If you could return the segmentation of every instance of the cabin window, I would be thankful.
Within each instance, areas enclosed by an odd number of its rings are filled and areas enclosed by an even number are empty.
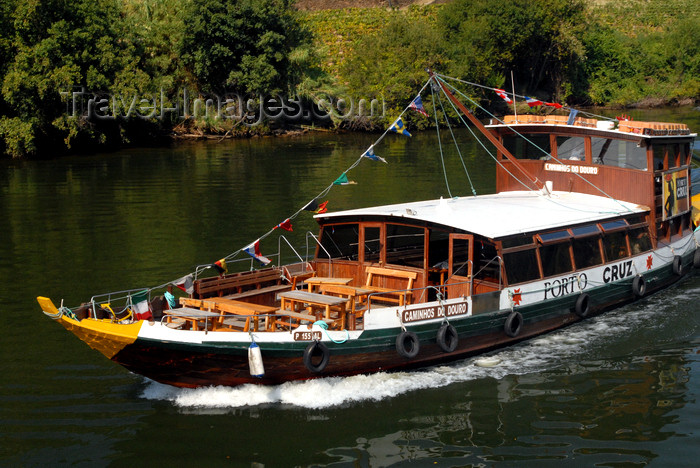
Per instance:
[[[386,224],[386,262],[390,264],[409,266],[419,268],[424,268],[425,229],[420,227],[391,224]]]
[[[533,243],[533,237],[529,234],[521,234],[516,236],[508,238],[502,240],[502,248],[505,249],[522,246],[524,245],[528,245]]]
[[[689,153],[689,145],[687,144],[682,144],[680,148],[680,155],[681,165],[686,165],[690,164],[689,157],[688,159]]]
[[[666,151],[666,146],[659,144],[654,144],[652,147],[653,152],[653,156],[654,170],[659,171],[664,169],[664,163]]]
[[[539,250],[542,266],[543,276],[546,277],[558,275],[572,271],[572,266],[569,246],[569,242],[561,242],[558,243],[540,246]]]
[[[535,248],[522,250],[503,254],[505,269],[509,285],[540,279],[540,275]]]
[[[643,170],[647,170],[647,160],[646,149],[633,141],[616,140],[593,137],[591,140],[593,163],[610,166],[625,168]]]
[[[429,232],[429,240],[428,263],[430,267],[445,270],[448,268],[449,256],[449,233],[445,231],[431,229]]]
[[[647,227],[631,229],[629,233],[629,238],[630,248],[633,255],[639,254],[647,251],[651,250],[652,247],[648,229]]]
[[[678,161],[680,150],[679,145],[671,145],[667,148],[669,149],[668,154],[668,169],[679,167],[679,163]]]
[[[474,266],[474,278],[478,280],[487,281],[497,283],[500,281],[500,262],[497,256],[497,252],[495,246],[489,242],[481,241],[475,241],[473,254],[474,256],[473,262]]]
[[[509,152],[519,159],[528,159],[541,160],[550,159],[551,149],[551,145],[549,135],[531,134],[524,136],[525,138],[513,135],[504,135],[503,140],[503,144]]]
[[[556,138],[557,144],[557,158],[562,160],[585,161],[585,139],[581,137],[567,137],[559,136]]]
[[[583,269],[599,265],[603,263],[599,243],[599,236],[590,236],[588,237],[573,239],[572,243],[573,247],[575,265],[577,269]]]
[[[590,235],[598,234],[600,231],[597,225],[587,225],[585,226],[580,226],[572,228],[572,232],[574,236],[579,237],[583,236]]]
[[[460,276],[466,276],[470,275],[469,266],[469,248],[470,239],[454,238],[452,242],[453,244],[452,271],[449,272],[451,276],[455,275]]]
[[[381,234],[380,227],[364,227],[364,262],[377,262],[380,260],[381,248],[381,240],[380,236]]]
[[[604,240],[605,257],[608,262],[627,257],[629,254],[627,246],[626,235],[626,231],[619,231],[617,232],[609,233],[605,235]]]
[[[622,219],[606,222],[601,223],[601,227],[602,227],[604,231],[611,231],[624,228],[628,226],[627,225],[626,221]]]
[[[561,231],[558,231],[540,234],[538,236],[540,240],[544,243],[558,240],[567,239],[570,237],[570,234],[565,230]]]
[[[357,260],[358,256],[358,241],[359,237],[357,224],[343,224],[341,225],[330,225],[324,226],[321,242],[322,247],[319,252],[319,258],[328,258],[329,253],[331,258],[349,260]]]

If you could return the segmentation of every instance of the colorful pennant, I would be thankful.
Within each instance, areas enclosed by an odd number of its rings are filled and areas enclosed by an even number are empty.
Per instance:
[[[194,283],[192,274],[188,275],[173,281],[172,284],[188,294],[192,294],[194,292],[193,281]]]
[[[539,100],[525,96],[526,101],[528,105],[530,108],[543,105],[543,102]]]
[[[212,264],[212,267],[216,270],[219,275],[224,275],[227,271],[227,267],[225,259],[222,259]]]
[[[373,148],[373,144],[362,156],[375,161],[383,162],[386,164],[388,164],[386,160],[383,158],[375,154]]]
[[[496,88],[494,90],[499,97],[500,97],[506,102],[510,104],[512,101],[507,95],[505,90]]]
[[[389,129],[390,131],[410,137],[411,135],[405,127],[405,126],[401,118],[399,117],[391,126]]]
[[[429,117],[429,115],[425,109],[420,95],[413,100],[409,106],[409,108],[414,110],[418,112],[426,117]]]
[[[252,257],[259,261],[262,265],[267,265],[272,262],[270,259],[262,255],[260,248],[260,239],[258,239],[243,249],[243,250]]]
[[[333,182],[333,185],[352,185],[357,184],[355,183],[357,182],[348,180],[347,175],[345,172],[342,174]]]
[[[293,230],[291,221],[288,217],[286,220],[274,227],[276,228],[273,229],[281,228],[288,231],[292,232]]]

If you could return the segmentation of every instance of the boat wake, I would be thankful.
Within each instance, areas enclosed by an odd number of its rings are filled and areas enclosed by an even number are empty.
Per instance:
[[[486,378],[500,379],[508,375],[522,375],[560,367],[573,357],[584,354],[589,358],[597,348],[603,347],[614,338],[630,335],[639,328],[652,327],[665,312],[664,301],[658,295],[643,304],[634,304],[567,328],[499,351],[459,361],[449,365],[439,366],[416,371],[327,378],[304,381],[289,382],[278,386],[266,386],[248,385],[232,388],[224,387],[210,387],[194,389],[182,389],[160,384],[149,380],[142,394],[145,399],[169,401],[178,408],[194,410],[222,410],[263,405],[289,405],[306,408],[319,409],[370,401],[379,401],[417,390],[442,387],[452,384]],[[684,300],[695,301],[700,295],[700,289],[684,290]]]

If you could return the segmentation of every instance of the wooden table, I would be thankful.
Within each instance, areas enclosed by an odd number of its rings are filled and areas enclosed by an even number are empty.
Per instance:
[[[309,292],[313,292],[321,285],[326,285],[330,284],[335,285],[346,285],[351,282],[354,278],[345,278],[323,277],[310,277],[305,280]]]
[[[302,291],[291,291],[287,292],[283,292],[278,295],[281,300],[281,308],[297,312],[299,306],[304,307],[305,303],[308,309],[310,314],[314,313],[313,308],[319,308],[325,311],[324,317],[328,320],[330,320],[331,307],[341,306],[341,328],[344,328],[345,322],[345,318],[348,302],[346,298],[332,296]]]
[[[375,291],[364,287],[356,287],[343,285],[325,284],[319,287],[320,291],[324,294],[340,297],[346,299],[347,303],[345,316],[348,318],[343,321],[343,326],[347,325],[350,330],[355,330],[356,324],[355,322],[356,314],[355,306],[356,302],[362,303],[366,301],[368,296]]]
[[[173,317],[179,318],[191,323],[192,330],[196,331],[199,330],[198,322],[204,319],[205,323],[204,330],[209,330],[209,319],[219,318],[220,313],[186,307],[182,307],[182,308],[166,310],[164,312],[164,316],[167,316],[167,322],[171,323]]]
[[[230,299],[215,297],[203,299],[184,298],[180,298],[180,303],[185,306],[197,307],[201,309],[215,310],[219,312],[218,316],[222,316],[222,322],[224,314],[231,314],[241,316],[246,316],[246,323],[244,331],[248,331],[250,324],[251,316],[253,319],[253,327],[254,331],[258,331],[259,327],[259,316],[273,314],[277,311],[277,308],[268,306]],[[267,317],[265,321],[267,329]]]

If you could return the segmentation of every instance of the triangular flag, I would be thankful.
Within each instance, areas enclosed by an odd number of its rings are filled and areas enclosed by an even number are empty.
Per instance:
[[[193,281],[193,277],[190,273],[189,275],[183,277],[175,280],[171,283],[188,294],[192,294],[194,292]]]
[[[405,126],[401,118],[400,117],[390,126],[389,130],[399,134],[405,135],[410,137],[411,135],[405,127]]]
[[[356,182],[354,181],[349,181],[345,172],[333,182],[333,185],[347,185],[356,184]]]
[[[494,90],[498,96],[502,98],[505,102],[510,103],[512,103],[512,101],[508,96],[506,93],[506,91],[502,89],[495,88]]]
[[[373,150],[373,144],[363,155],[363,157],[365,157],[375,161],[380,161],[386,163],[384,164],[388,164],[386,160],[383,158],[376,155]]]
[[[316,199],[314,199],[306,205],[303,209],[303,210],[308,211],[316,211],[318,207],[318,200]]]
[[[430,117],[429,116],[424,107],[422,101],[421,96],[419,95],[413,100],[409,106],[409,108],[410,108],[418,112],[426,117]]]
[[[271,263],[270,259],[262,255],[259,243],[259,239],[242,249],[249,255],[257,260],[264,265]]]
[[[571,111],[567,121],[567,125],[574,125],[576,117],[578,113],[578,110],[574,109],[571,109]]]
[[[318,205],[317,210],[316,208],[315,213],[320,214],[326,213],[327,211],[327,207],[328,201],[325,201]]]
[[[291,220],[288,217],[286,220],[274,227],[276,228],[273,229],[280,228],[281,228],[291,232],[293,231]]]
[[[214,269],[216,269],[218,274],[221,275],[226,273],[227,271],[227,267],[225,259],[221,259],[213,264],[212,265]]]
[[[546,106],[553,107],[557,109],[561,109],[563,107],[562,105],[558,103],[544,102],[545,107]]]
[[[543,102],[539,100],[525,96],[526,101],[528,105],[530,108],[543,105]]]

